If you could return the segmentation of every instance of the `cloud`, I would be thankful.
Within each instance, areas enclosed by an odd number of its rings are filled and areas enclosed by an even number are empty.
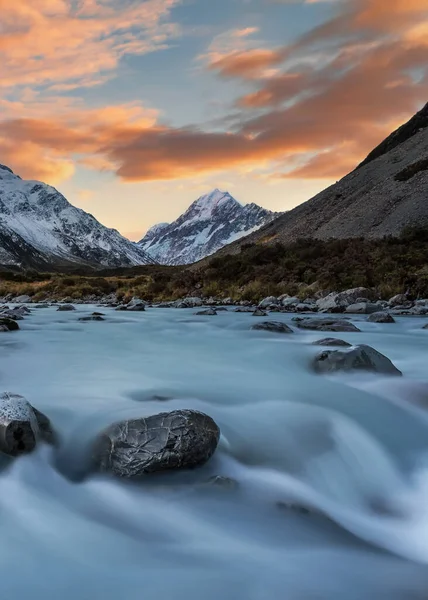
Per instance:
[[[334,18],[303,36],[290,46],[272,50],[266,49],[254,37],[254,28],[234,30],[216,38],[203,58],[207,66],[223,75],[244,80],[251,91],[237,100],[237,110],[230,121],[212,130],[191,126],[177,128],[159,123],[159,114],[138,104],[126,104],[87,109],[77,101],[64,101],[48,117],[39,97],[33,97],[33,113],[25,119],[20,118],[19,103],[3,102],[7,116],[0,121],[0,159],[25,176],[54,181],[71,176],[75,162],[88,168],[113,172],[123,181],[145,181],[193,178],[197,175],[235,169],[239,171],[264,170],[279,178],[337,178],[346,173],[394,128],[413,114],[427,100],[428,88],[427,38],[424,19],[426,0],[349,0],[339,3]],[[99,10],[99,2],[84,3],[85,11]],[[399,12],[399,16],[387,14],[392,8]],[[272,75],[267,71],[274,67],[281,70]]]
[[[0,61],[1,83],[3,87],[52,85],[55,90],[69,90],[75,88],[100,84],[113,75],[121,58],[127,54],[142,54],[165,48],[171,39],[179,33],[178,26],[169,20],[170,11],[180,0],[147,0],[143,2],[107,0],[0,0]]]

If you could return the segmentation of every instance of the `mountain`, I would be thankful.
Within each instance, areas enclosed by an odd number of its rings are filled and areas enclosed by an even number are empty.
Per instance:
[[[289,243],[301,238],[319,238],[317,239],[364,237],[372,239],[389,235],[398,236],[405,226],[416,226],[428,224],[428,103],[418,113],[384,140],[354,171],[310,200],[287,212],[254,233],[221,250],[219,254],[238,253],[242,244],[255,243]]]
[[[24,181],[6,166],[0,165],[0,265],[12,265],[37,268],[48,268],[52,266],[61,266],[84,265],[99,267],[118,267],[154,263],[150,256],[140,247],[126,239],[115,230],[106,228],[91,215],[73,206],[54,187],[35,181]]]
[[[223,246],[257,229],[273,219],[277,215],[255,204],[242,205],[227,192],[222,192],[216,189],[209,194],[200,197],[175,221],[171,224],[165,223],[158,224],[151,228],[138,244],[161,264],[175,265],[193,263],[215,252]]]

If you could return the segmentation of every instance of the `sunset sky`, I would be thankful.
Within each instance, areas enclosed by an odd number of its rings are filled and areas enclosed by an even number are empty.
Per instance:
[[[0,0],[0,161],[23,177],[41,180],[56,186],[72,203],[95,215],[101,222],[136,240],[155,222],[173,220],[197,197],[215,187],[226,189],[242,202],[255,202],[277,211],[292,208],[347,173],[386,135],[428,101],[428,0]]]

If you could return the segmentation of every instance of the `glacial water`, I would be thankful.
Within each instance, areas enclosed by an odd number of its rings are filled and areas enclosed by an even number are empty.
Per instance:
[[[213,317],[194,316],[194,310],[150,309],[143,313],[121,313],[105,308],[106,322],[78,322],[78,317],[91,313],[95,307],[79,306],[77,312],[56,312],[55,308],[34,310],[16,333],[0,333],[0,391],[18,392],[50,417],[62,440],[58,451],[43,445],[34,454],[17,459],[0,472],[0,577],[2,598],[81,600],[410,600],[428,599],[428,331],[422,329],[428,318],[398,318],[396,324],[372,324],[356,316],[361,333],[326,334],[296,330],[291,336],[249,330],[257,319],[250,314],[225,312]],[[147,415],[178,408],[194,408],[210,414],[221,427],[222,437],[216,455],[205,467],[188,473],[151,476],[138,485],[98,476],[81,478],[85,443],[106,425],[123,418]],[[310,358],[322,349],[310,343],[327,335],[370,345],[387,355],[404,374],[402,379],[362,374],[322,378],[310,372]],[[205,483],[214,475],[233,478],[238,486],[217,486]],[[292,315],[271,315],[292,325]]]

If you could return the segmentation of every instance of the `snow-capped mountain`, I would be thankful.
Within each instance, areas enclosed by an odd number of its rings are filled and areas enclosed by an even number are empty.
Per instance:
[[[166,223],[157,224],[148,231],[143,239],[139,242],[139,246],[146,251],[161,264],[175,265],[193,263],[215,252],[222,247],[250,233],[275,218],[279,215],[254,204],[242,205],[227,192],[222,192],[216,189],[209,194],[202,196],[193,203],[177,220],[170,224]]]
[[[117,231],[103,226],[91,215],[73,206],[54,187],[35,181],[24,181],[7,167],[0,164],[0,265],[13,265],[38,268],[43,267],[75,264],[108,267],[130,266],[154,262],[144,249],[121,236]]]

